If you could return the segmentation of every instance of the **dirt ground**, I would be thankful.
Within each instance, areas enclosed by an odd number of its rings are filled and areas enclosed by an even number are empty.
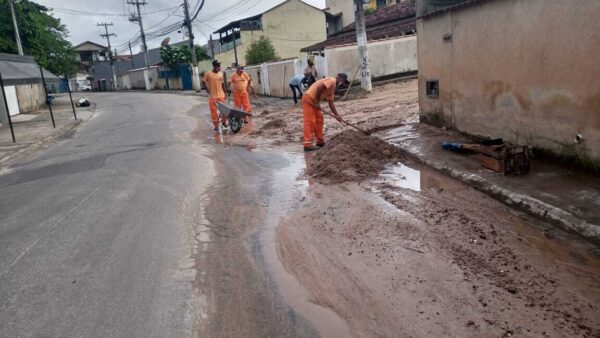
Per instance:
[[[347,121],[369,131],[374,131],[413,122],[418,122],[418,92],[416,79],[379,86],[373,93],[359,99],[335,102],[341,116]],[[255,146],[283,146],[290,149],[302,144],[303,118],[301,104],[294,105],[292,101],[288,100],[270,101],[270,104],[266,104],[262,101],[255,100],[253,110],[255,116],[252,123],[231,140],[237,144],[251,144]],[[348,128],[329,116],[325,116],[325,134],[328,138]],[[328,110],[326,102],[322,106]]]
[[[303,208],[283,221],[278,229],[281,256],[287,266],[314,294],[316,302],[333,309],[349,322],[357,337],[428,336],[499,337],[503,336],[598,337],[600,333],[599,309],[600,293],[600,262],[593,248],[577,246],[550,230],[544,235],[544,227],[511,212],[508,208],[472,189],[432,172],[427,172],[420,191],[401,189],[376,180],[331,186],[314,183]]]
[[[286,269],[294,274],[314,298],[313,302],[338,313],[350,325],[353,336],[360,337],[460,336],[465,337],[600,337],[600,251],[598,247],[563,233],[551,226],[517,213],[495,200],[463,184],[410,162],[399,153],[342,126],[326,116],[326,148],[306,155],[306,173],[304,178],[309,184],[307,195],[295,212],[285,216],[277,228],[278,253]],[[368,130],[378,130],[419,121],[416,80],[379,86],[369,97],[337,103],[343,118]],[[301,108],[285,100],[269,106],[257,107],[254,122],[229,142],[298,151],[301,147],[302,121]]]

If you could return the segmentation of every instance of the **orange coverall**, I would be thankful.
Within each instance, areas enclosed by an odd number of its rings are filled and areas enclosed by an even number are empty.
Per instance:
[[[219,127],[218,126],[218,117],[217,102],[225,102],[225,93],[223,89],[223,85],[224,77],[221,71],[215,73],[214,71],[210,71],[205,73],[203,80],[206,84],[208,88],[210,94],[209,99],[209,105],[211,114],[212,122],[215,128]],[[223,116],[222,121],[223,125],[227,125],[227,118]]]
[[[319,106],[319,102],[324,99],[333,100],[336,87],[336,79],[332,77],[327,77],[317,81],[307,89],[302,98],[302,104],[304,119],[304,125],[303,142],[304,148],[308,148],[312,146],[313,138],[316,138],[316,144],[320,145],[325,143],[324,138],[324,122],[323,115]],[[317,89],[321,87],[323,84],[326,88],[321,93],[321,97],[317,98]]]
[[[247,88],[252,78],[245,72],[240,73],[236,72],[230,76],[230,82],[232,85],[234,99],[234,103],[236,107],[241,108],[245,111],[249,113],[251,112],[251,107]]]

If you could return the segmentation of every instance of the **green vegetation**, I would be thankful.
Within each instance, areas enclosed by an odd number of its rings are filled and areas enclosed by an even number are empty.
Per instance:
[[[176,71],[179,65],[191,63],[191,53],[188,46],[186,45],[175,47],[168,45],[160,48],[160,54],[161,58],[165,64],[169,66],[172,70]],[[205,49],[198,45],[196,45],[195,48],[197,59],[199,61],[207,60],[211,58],[207,53]]]
[[[71,43],[67,40],[68,32],[65,26],[56,18],[51,15],[48,8],[28,0],[15,0],[14,5],[24,54],[33,56],[36,62],[53,73],[59,75],[67,73],[73,75],[76,71],[77,67]],[[0,53],[18,54],[8,0],[0,0]]]
[[[365,17],[366,16],[374,13],[378,10],[375,8],[368,8],[364,10]]]
[[[246,64],[249,65],[258,64],[271,61],[275,61],[279,59],[273,46],[273,45],[269,39],[263,36],[258,40],[252,43],[249,47],[246,53],[245,58]]]

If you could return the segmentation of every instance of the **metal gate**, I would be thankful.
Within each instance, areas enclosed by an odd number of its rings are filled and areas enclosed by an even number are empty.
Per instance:
[[[191,90],[193,89],[192,80],[192,73],[190,69],[189,65],[181,65],[180,67],[180,71],[183,90]]]

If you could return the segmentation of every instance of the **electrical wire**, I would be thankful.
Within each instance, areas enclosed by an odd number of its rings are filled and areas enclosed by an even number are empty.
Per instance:
[[[81,15],[104,16],[117,16],[126,17],[130,14],[110,13],[100,13],[83,11],[64,8],[54,7],[48,7],[53,11],[65,14],[76,15]],[[179,8],[181,5],[172,7],[166,8],[159,10],[147,12],[143,12],[142,15],[147,15],[159,13]]]

